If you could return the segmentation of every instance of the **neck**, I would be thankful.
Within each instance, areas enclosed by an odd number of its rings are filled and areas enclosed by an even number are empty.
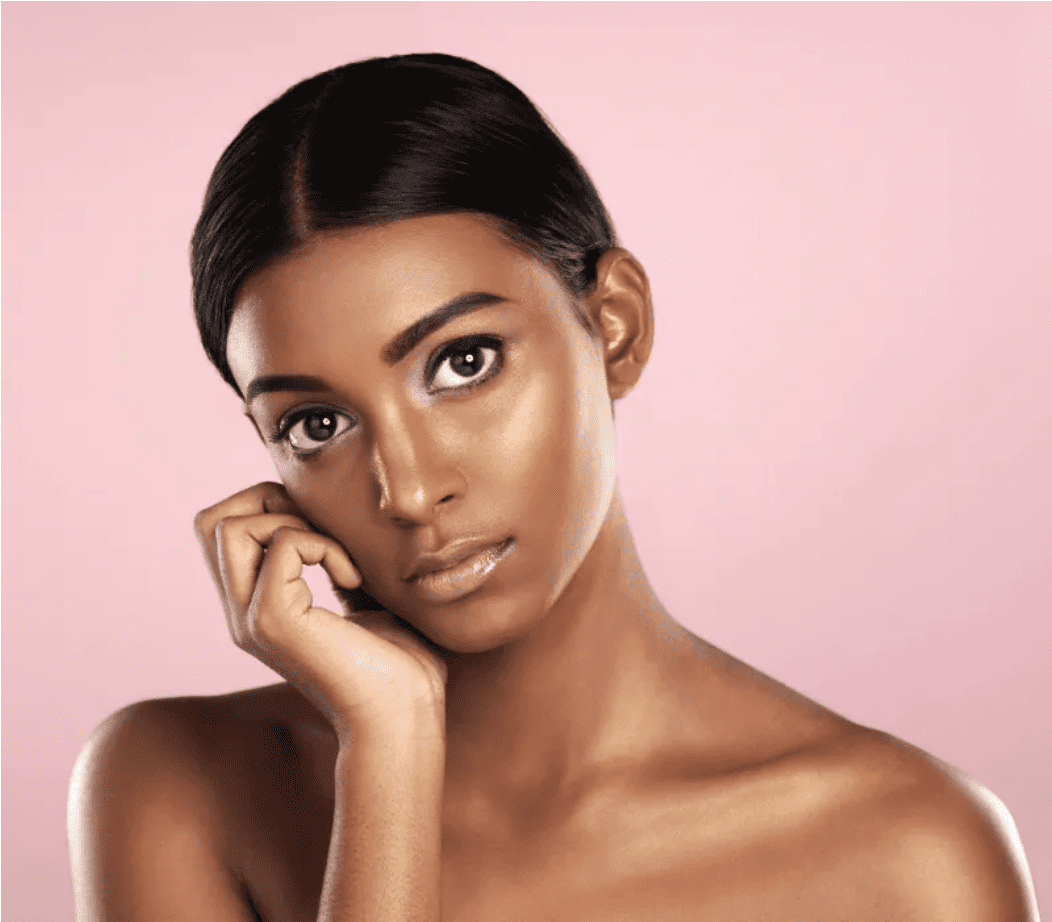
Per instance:
[[[663,660],[681,644],[685,631],[671,619],[655,596],[639,561],[618,495],[590,552],[557,602],[530,633],[495,650],[479,654],[450,654],[447,690],[447,788],[488,792],[501,801],[516,792],[549,791],[571,785],[605,761],[638,755],[650,721],[647,705],[656,703],[663,680]]]

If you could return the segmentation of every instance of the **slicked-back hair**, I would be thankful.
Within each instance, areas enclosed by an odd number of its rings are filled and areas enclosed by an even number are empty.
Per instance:
[[[588,174],[529,99],[507,79],[471,61],[443,54],[414,54],[359,61],[330,70],[297,84],[253,117],[224,151],[211,177],[191,244],[194,309],[204,349],[225,380],[238,390],[226,358],[226,341],[237,291],[249,275],[327,231],[425,215],[467,212],[488,216],[511,241],[549,266],[575,296],[594,284],[597,259],[617,241],[611,221]],[[590,329],[588,316],[578,309],[579,319]]]

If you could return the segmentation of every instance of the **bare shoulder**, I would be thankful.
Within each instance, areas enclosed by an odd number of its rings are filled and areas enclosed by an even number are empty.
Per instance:
[[[826,801],[827,821],[819,825],[845,871],[845,879],[864,880],[872,919],[883,919],[893,905],[897,918],[967,922],[1036,922],[1038,917],[1035,897],[1018,833],[1006,807],[994,794],[959,770],[892,736],[846,723],[844,729],[798,755],[825,783],[830,795]]]
[[[273,689],[258,689],[234,695],[143,701],[121,709],[102,722],[82,750],[72,776],[69,801],[69,830],[78,920],[129,919],[181,919],[254,920],[241,871],[244,850],[238,834],[245,799],[237,791],[252,785],[245,769],[281,735],[282,699]]]
[[[710,891],[733,882],[743,918],[761,903],[784,918],[969,922],[1035,922],[1038,917],[1034,893],[1016,827],[1004,804],[986,788],[953,767],[888,734],[857,725],[717,649],[707,654],[710,676],[706,702],[710,714],[718,703],[721,760],[715,763],[716,772],[697,759],[697,805],[720,802],[726,827],[706,817],[699,864],[715,855],[735,854],[735,875],[709,882]],[[784,915],[790,902],[798,911],[796,916]]]

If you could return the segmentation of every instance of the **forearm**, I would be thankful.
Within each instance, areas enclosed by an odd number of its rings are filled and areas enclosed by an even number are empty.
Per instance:
[[[440,918],[441,878],[440,856],[442,795],[446,744],[440,719],[407,718],[393,725],[385,725],[382,734],[358,734],[347,746],[342,746],[337,760],[333,825],[318,922],[437,922]]]

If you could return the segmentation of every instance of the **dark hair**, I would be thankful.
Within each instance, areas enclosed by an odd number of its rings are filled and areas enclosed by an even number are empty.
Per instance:
[[[250,274],[329,229],[375,224],[412,216],[469,211],[489,215],[512,241],[547,264],[576,296],[594,283],[597,259],[617,241],[610,218],[585,170],[528,98],[505,78],[473,62],[444,54],[415,54],[365,60],[338,67],[297,84],[253,117],[224,152],[212,175],[191,243],[194,309],[204,349],[225,380],[237,389],[226,358],[226,340],[237,290]]]

